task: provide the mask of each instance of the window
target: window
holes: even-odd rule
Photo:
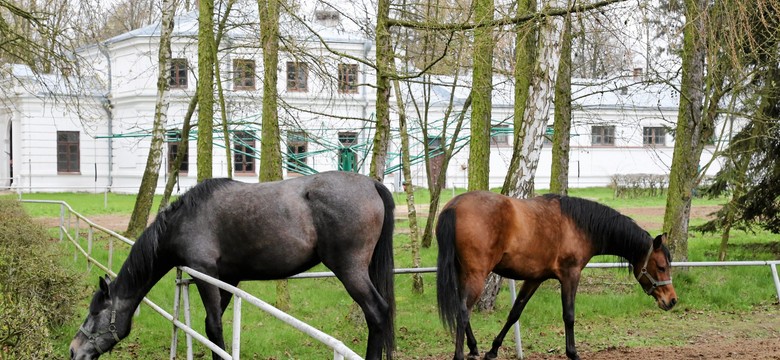
[[[339,156],[338,163],[338,170],[343,171],[351,171],[355,172],[358,170],[357,165],[357,153],[351,147],[357,144],[358,135],[357,132],[338,132],[338,139],[341,146],[338,151]]]
[[[187,78],[188,67],[187,66],[187,59],[172,59],[171,62],[170,75],[170,79],[169,83],[171,88],[186,89],[188,85]]]
[[[308,89],[307,83],[308,71],[308,64],[301,62],[287,62],[287,91],[306,92]]]
[[[306,165],[307,161],[306,155],[307,149],[307,138],[305,132],[301,131],[289,131],[287,137],[287,161],[289,165],[289,171],[303,174],[307,167]]]
[[[592,135],[592,146],[614,146],[614,136],[615,126],[592,126],[591,137]]]
[[[491,131],[491,141],[492,145],[503,146],[509,146],[509,137],[508,135],[510,130],[508,125],[493,125]]]
[[[79,131],[57,131],[57,169],[58,173],[80,173],[80,152]]]
[[[358,81],[358,64],[338,64],[338,89],[340,93],[357,93],[358,91],[357,81]]]
[[[255,60],[237,59],[233,61],[234,75],[234,90],[255,90]]]
[[[663,127],[643,127],[643,145],[647,146],[660,145],[662,146],[665,145],[665,141],[666,129]]]
[[[238,131],[234,133],[233,139],[234,159],[234,163],[233,165],[235,173],[240,174],[254,174],[255,170],[255,164],[254,160],[255,156],[255,137],[253,131]]]
[[[548,125],[545,130],[545,134],[543,136],[543,145],[551,146],[553,143],[554,126],[552,125]]]
[[[169,173],[173,173],[173,168],[179,148],[181,139],[181,132],[178,130],[172,130],[167,133],[168,151],[168,164],[167,168]],[[189,165],[188,167],[189,150],[188,146],[185,146],[183,157],[181,164],[178,170],[180,174],[186,174],[188,171]]]

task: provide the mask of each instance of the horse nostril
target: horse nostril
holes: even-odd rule
[[[670,304],[670,308],[674,306],[675,306],[676,302],[677,304],[677,300],[678,299],[675,298],[671,299]]]
[[[70,349],[70,359],[75,359],[75,353],[73,349],[71,347]]]

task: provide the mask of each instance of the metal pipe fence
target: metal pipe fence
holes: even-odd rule
[[[362,358],[340,341],[327,334],[264,302],[245,291],[187,267],[177,267],[177,277],[173,315],[168,312],[148,298],[144,297],[143,302],[172,323],[174,327],[170,356],[172,360],[176,357],[177,331],[182,330],[187,335],[187,358],[191,360],[193,356],[191,339],[194,338],[224,359],[240,359],[241,312],[242,302],[245,301],[264,311],[305,334],[333,349],[335,360],[357,360]],[[187,288],[190,283],[189,279],[181,279],[182,272],[232,293],[234,297],[233,310],[233,337],[231,353],[227,352],[190,327],[189,300]],[[60,205],[60,242],[67,238],[74,246],[76,260],[79,254],[87,258],[87,271],[94,265],[111,276],[117,276],[113,269],[113,239],[115,238],[127,245],[133,246],[133,241],[111,230],[96,224],[74,210],[70,205],[63,201],[33,200],[22,200],[23,202],[34,203],[56,204]],[[109,235],[108,265],[103,264],[92,256],[93,243],[94,239],[93,234],[95,229],[105,233]],[[88,226],[87,246],[86,250],[80,245],[81,220]],[[185,323],[179,322],[180,308],[180,299],[184,300]],[[71,235],[72,224],[71,215],[75,216],[75,233]]]
[[[245,291],[187,267],[177,267],[177,275],[173,316],[147,298],[142,299],[146,304],[174,324],[171,349],[171,360],[175,357],[179,329],[186,333],[187,359],[192,359],[192,338],[194,338],[225,359],[239,359],[241,312],[242,301],[246,301],[322,343],[334,349],[334,359],[363,359],[340,341],[249,294]],[[232,353],[228,353],[190,327],[190,320],[188,288],[193,279],[182,279],[182,272],[191,276],[230,292],[234,295],[233,320],[233,344]],[[66,237],[72,242],[76,249],[75,258],[80,253],[88,260],[87,271],[94,265],[114,277],[113,266],[113,243],[115,238],[132,247],[133,241],[111,230],[96,224],[74,210],[65,201],[33,200],[21,200],[21,202],[55,204],[60,204],[60,242]],[[777,296],[780,303],[780,277],[777,270],[780,260],[761,260],[759,261],[713,261],[691,262],[672,262],[672,267],[727,267],[766,266],[770,267]],[[92,257],[93,239],[94,228],[109,235],[108,265],[104,265]],[[394,270],[394,274],[429,273],[436,273],[436,267],[400,268]],[[305,279],[335,277],[332,272],[306,272],[290,277],[292,279]],[[88,225],[87,250],[83,249],[79,243],[80,224],[82,220]],[[514,328],[517,356],[523,358],[520,324],[516,322]],[[619,263],[588,263],[585,268],[621,268],[627,265]],[[515,280],[509,282],[511,303],[514,303],[516,297]],[[75,237],[70,236],[71,222],[71,213],[76,217],[75,230]],[[179,322],[180,305],[183,300],[185,323]]]

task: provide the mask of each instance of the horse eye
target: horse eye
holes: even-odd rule
[[[659,272],[664,273],[666,272],[666,268],[664,267],[658,267]]]

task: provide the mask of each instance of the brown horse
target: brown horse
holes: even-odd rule
[[[477,358],[479,354],[469,320],[470,310],[482,293],[485,280],[491,271],[511,279],[525,280],[504,326],[493,342],[491,350],[485,354],[485,359],[494,359],[508,330],[519,318],[526,304],[542,282],[548,279],[556,279],[560,282],[567,355],[570,359],[578,359],[574,338],[574,311],[575,297],[582,270],[593,256],[605,254],[623,258],[632,266],[634,275],[646,293],[654,297],[660,309],[669,310],[677,303],[677,296],[671,283],[670,254],[664,243],[665,235],[660,235],[654,239],[631,219],[606,206],[588,200],[551,194],[527,200],[521,200],[485,191],[476,191],[457,196],[445,206],[439,217],[436,232],[439,247],[437,278],[437,294],[440,317],[450,331],[455,330],[455,359],[463,359],[464,334],[469,348],[469,358]]]

